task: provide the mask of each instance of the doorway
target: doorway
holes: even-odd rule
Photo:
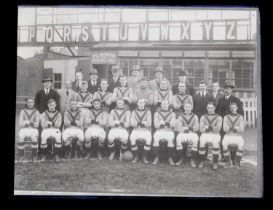
[[[96,70],[97,69],[99,77],[102,79],[103,78],[109,80],[107,79],[111,78],[112,74],[112,72],[110,71],[112,67],[112,65],[110,64],[93,64],[93,66]]]

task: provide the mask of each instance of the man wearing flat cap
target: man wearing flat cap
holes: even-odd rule
[[[60,110],[60,97],[56,90],[52,89],[51,87],[52,79],[49,77],[47,76],[42,79],[43,89],[38,91],[36,94],[35,99],[35,107],[39,112],[41,115],[46,109],[47,111],[48,106],[47,106],[49,99],[54,99],[56,102],[56,108],[59,112]]]
[[[161,67],[157,67],[155,70],[155,79],[151,80],[148,85],[149,88],[153,91],[159,91],[160,89],[161,80],[162,80],[164,73],[163,69]],[[167,89],[170,90],[171,90],[171,86],[169,81],[167,79]]]
[[[88,92],[92,93],[93,95],[97,90],[98,92],[98,90],[100,86],[100,77],[99,79],[97,69],[92,69],[89,74],[90,76],[90,80],[88,82]]]
[[[188,73],[185,71],[183,70],[179,72],[177,76],[178,76],[179,80],[179,82],[172,87],[173,94],[176,95],[174,94],[179,94],[179,83],[181,83],[185,83],[186,85],[186,94],[188,94],[192,96],[192,98],[195,94],[195,91],[193,86],[187,83],[187,79]]]
[[[140,84],[139,85],[140,78],[141,80],[140,73],[141,69],[140,69],[139,65],[134,65],[132,69],[132,76],[128,77],[127,82],[128,87],[131,88],[132,88],[133,92],[135,92],[137,88],[138,88]]]
[[[115,65],[114,65],[111,70],[112,74],[112,76],[109,80],[108,83],[109,87],[108,85],[108,91],[112,93],[113,93],[114,88],[119,87],[120,87],[119,74],[119,70],[120,70],[119,66]]]

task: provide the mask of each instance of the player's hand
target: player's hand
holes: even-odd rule
[[[165,126],[170,127],[170,122],[166,122],[165,125]]]
[[[124,127],[124,123],[122,122],[120,122],[119,125],[123,127]]]
[[[81,123],[77,120],[76,119],[75,123],[77,126]]]
[[[160,128],[164,128],[165,126],[166,125],[162,124],[161,123]]]
[[[145,127],[147,125],[147,121],[143,121],[142,123],[142,127]]]
[[[29,125],[32,127],[34,127],[34,122],[29,122]]]
[[[48,121],[47,122],[48,126],[51,127],[52,126],[52,122]]]
[[[139,127],[141,127],[142,123],[140,122],[138,122],[137,125]]]

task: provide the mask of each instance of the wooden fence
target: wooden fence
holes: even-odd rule
[[[257,97],[253,98],[245,98],[239,99],[243,102],[244,116],[245,124],[246,128],[257,128]]]

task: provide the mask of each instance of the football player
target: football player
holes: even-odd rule
[[[86,132],[85,133],[85,147],[87,148],[88,152],[86,158],[90,158],[91,152],[91,148],[95,148],[94,149],[97,155],[98,159],[102,159],[102,149],[103,149],[105,145],[106,135],[105,127],[107,126],[108,122],[108,113],[104,110],[102,110],[102,101],[98,98],[97,98],[93,100],[93,109],[90,110],[87,115],[85,119],[85,124],[87,128]]]
[[[178,85],[178,90],[179,92],[173,96],[173,106],[175,113],[176,111],[176,115],[178,118],[178,113],[186,111],[184,109],[184,105],[185,103],[189,103],[191,104],[191,108],[193,108],[193,101],[192,96],[186,93],[186,84],[180,82]]]
[[[64,130],[62,136],[64,146],[65,150],[65,158],[69,159],[73,156],[71,155],[74,154],[74,157],[79,158],[80,152],[82,149],[84,139],[83,126],[83,117],[84,117],[81,112],[77,105],[78,101],[75,97],[74,97],[70,99],[70,108],[64,111]]]
[[[61,146],[62,146],[61,139],[61,134],[60,129],[62,121],[62,118],[61,113],[56,110],[56,102],[53,98],[48,101],[48,110],[42,113],[41,120],[41,125],[43,129],[41,135],[41,146],[42,160],[40,161],[44,162],[45,161],[47,152],[51,151],[54,154],[56,162],[60,161],[59,155]]]
[[[191,160],[190,162],[192,167],[196,167],[197,156],[198,150],[198,144],[199,138],[197,134],[199,130],[199,121],[197,115],[195,115],[192,111],[192,103],[188,102],[184,102],[184,108],[182,108],[186,111],[180,115],[177,120],[177,122],[178,126],[176,131],[180,133],[176,136],[176,149],[179,155],[179,160],[176,164],[176,165],[180,165],[185,157],[186,157],[186,152],[188,148],[191,153]]]
[[[160,109],[160,105],[163,100],[167,100],[170,107],[172,107],[173,103],[173,95],[171,90],[169,89],[168,88],[168,80],[166,78],[162,78],[160,85],[160,89],[154,93],[154,104],[157,108],[155,109],[158,110]]]
[[[18,150],[19,162],[24,162],[24,151],[27,138],[28,139],[29,139],[31,143],[32,153],[32,160],[33,162],[37,162],[38,142],[38,137],[39,135],[38,128],[40,120],[40,115],[38,111],[34,107],[34,98],[31,97],[26,99],[26,108],[25,108],[20,112],[19,123],[19,135]]]
[[[102,79],[100,85],[100,87],[98,91],[94,93],[93,98],[93,100],[99,98],[102,102],[102,110],[103,110],[109,113],[110,111],[110,106],[112,102],[112,93],[108,91],[108,81],[106,79]]]
[[[123,98],[118,98],[116,101],[116,108],[112,110],[111,110],[109,118],[109,125],[111,128],[108,134],[108,146],[110,150],[110,153],[109,160],[113,160],[115,155],[115,150],[114,145],[117,143],[121,143],[121,147],[119,161],[120,159],[121,162],[123,153],[126,151],[127,147],[128,140],[129,134],[128,129],[130,125],[130,116],[131,114],[129,110],[125,109],[124,104]]]
[[[199,167],[203,169],[203,163],[205,159],[206,147],[205,149],[206,144],[212,144],[213,149],[212,154],[213,152],[213,170],[217,170],[218,168],[218,161],[220,149],[220,141],[221,137],[219,132],[220,132],[222,125],[222,117],[219,115],[215,113],[215,104],[212,100],[212,102],[208,102],[207,107],[207,114],[201,116],[200,121],[200,132],[201,132],[199,149],[200,161]]]
[[[84,117],[85,116],[88,111],[92,106],[93,95],[89,92],[88,91],[88,85],[87,81],[81,81],[80,84],[80,89],[79,93],[76,94],[76,100],[78,101],[78,105],[77,105],[81,111]]]
[[[143,98],[138,100],[136,109],[132,111],[131,118],[131,125],[133,128],[133,130],[130,136],[131,149],[134,155],[133,163],[137,162],[139,158],[138,155],[138,146],[136,145],[136,141],[139,140],[144,142],[145,143],[144,148],[143,161],[146,165],[147,164],[149,163],[147,159],[149,151],[151,150],[151,142],[152,138],[151,131],[151,111],[145,109],[145,99]]]
[[[236,152],[235,161],[235,165],[237,169],[240,168],[240,163],[243,152],[244,140],[241,134],[244,130],[244,121],[243,116],[238,113],[238,106],[236,102],[231,102],[230,105],[230,111],[231,113],[226,115],[224,118],[223,123],[223,129],[225,133],[222,143],[224,156],[225,158],[225,168],[229,168],[230,166],[230,159],[229,146],[231,145],[235,145],[238,147]]]
[[[175,114],[169,107],[169,103],[166,99],[161,102],[161,106],[160,110],[156,111],[154,115],[154,126],[156,130],[154,134],[153,151],[155,158],[153,162],[153,165],[157,165],[159,162],[159,145],[160,141],[164,140],[167,141],[168,153],[168,160],[170,165],[174,165],[173,159],[174,153],[174,139],[175,137],[173,129],[174,129],[176,122]]]

